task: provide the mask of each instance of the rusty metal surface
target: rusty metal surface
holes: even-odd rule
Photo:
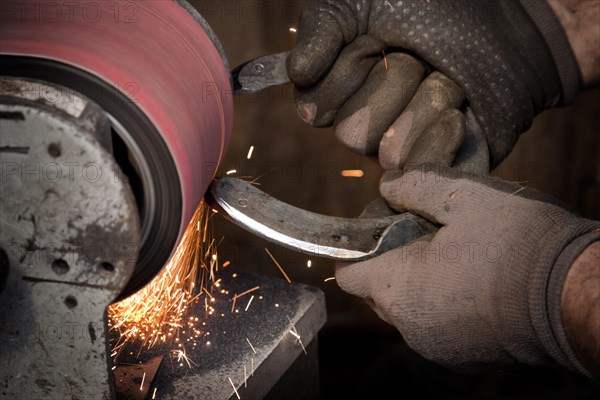
[[[0,376],[2,397],[13,399],[107,399],[111,397],[110,373],[104,315],[106,306],[118,295],[129,279],[136,262],[140,234],[135,201],[127,183],[106,147],[110,145],[103,131],[109,126],[105,116],[97,105],[74,93],[68,99],[47,101],[47,93],[63,93],[62,88],[37,82],[35,91],[25,90],[32,83],[2,77],[0,99],[0,163],[2,170],[0,185],[0,246],[6,254],[9,267],[6,285],[0,296]]]
[[[123,351],[115,372],[119,371],[121,363],[125,365],[148,361],[157,356],[164,356],[161,366],[149,388],[148,399],[156,392],[156,398],[184,400],[191,399],[222,399],[237,398],[229,379],[231,379],[242,399],[261,399],[268,393],[298,357],[305,357],[302,346],[306,348],[315,341],[319,330],[326,321],[325,299],[320,289],[296,283],[288,284],[286,281],[237,271],[234,279],[231,269],[222,274],[222,287],[230,292],[227,296],[214,293],[216,301],[210,304],[214,309],[213,315],[206,314],[204,302],[194,305],[191,315],[200,317],[203,336],[195,340],[196,347],[182,335],[182,343],[190,362],[178,360],[175,349],[182,349],[176,345],[140,351],[140,344],[132,343]],[[255,286],[261,287],[257,290],[238,299],[233,313],[230,298]],[[140,387],[140,381],[117,381],[117,391],[122,386]],[[297,332],[301,339],[301,344],[291,331]],[[246,370],[246,386],[244,382],[244,366]],[[254,299],[247,308],[251,295]]]

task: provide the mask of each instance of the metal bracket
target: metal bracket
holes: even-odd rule
[[[73,91],[38,81],[2,77],[0,81],[0,192],[0,247],[6,258],[1,275],[6,276],[7,283],[0,294],[0,375],[2,397],[17,399],[49,398],[106,399],[113,397],[106,334],[105,309],[128,282],[136,263],[140,231],[136,204],[127,181],[109,152],[110,143],[107,139],[109,124],[101,108]]]

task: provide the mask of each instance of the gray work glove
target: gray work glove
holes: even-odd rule
[[[569,268],[579,254],[592,242],[600,239],[600,223],[578,217],[558,205],[542,193],[511,183],[438,166],[412,170],[402,174],[397,171],[385,173],[380,189],[388,204],[397,211],[409,210],[439,224],[441,228],[434,234],[388,252],[371,260],[336,266],[336,280],[343,290],[365,299],[383,319],[398,328],[409,346],[425,357],[449,367],[471,369],[485,364],[497,366],[517,362],[531,364],[559,364],[585,373],[566,340],[561,320],[560,301],[561,288]]]
[[[319,0],[304,9],[299,20],[297,44],[287,60],[289,76],[297,87],[297,110],[305,121],[316,126],[337,125],[337,136],[351,148],[365,154],[376,154],[381,137],[391,125],[390,135],[401,136],[393,141],[397,146],[410,146],[418,135],[437,123],[441,111],[460,109],[465,96],[487,138],[492,167],[496,165],[510,152],[519,134],[529,127],[535,115],[545,109],[570,102],[579,89],[579,70],[563,30],[548,5],[543,0],[463,0],[459,1],[423,0],[384,1],[380,0]],[[381,157],[387,169],[401,168],[410,150],[405,148],[400,155]],[[430,67],[443,73],[429,78],[439,80],[448,77],[463,90],[457,93],[450,83],[427,82]],[[420,83],[425,78],[429,88],[414,96]],[[405,54],[397,53],[406,51],[416,55],[424,64]],[[459,130],[461,122],[452,115],[453,126]],[[409,115],[400,115],[407,107]]]

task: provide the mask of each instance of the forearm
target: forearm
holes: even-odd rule
[[[594,0],[547,0],[560,22],[564,29],[581,71],[584,87],[588,87],[600,84],[600,24],[597,23],[600,19],[600,1]]]
[[[596,378],[600,379],[600,242],[595,242],[587,247],[575,261],[568,272],[561,295],[561,304],[563,323],[567,339],[578,359]]]

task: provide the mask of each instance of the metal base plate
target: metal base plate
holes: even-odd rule
[[[65,94],[63,88],[32,81],[0,78],[0,163],[2,170],[0,187],[0,247],[5,258],[1,275],[8,281],[0,294],[0,398],[21,399],[109,399],[112,392],[104,315],[105,308],[121,291],[128,281],[135,267],[140,232],[135,201],[127,183],[109,151],[109,125],[104,111],[94,103],[73,93],[68,99],[58,97],[51,101],[41,95]]]
[[[208,303],[214,308],[212,315],[208,314],[203,302],[194,305],[191,314],[198,317],[203,334],[195,340],[196,346],[182,335],[180,341],[191,364],[177,357],[177,344],[141,352],[139,343],[131,343],[118,359],[115,375],[119,377],[119,369],[131,364],[150,361],[156,357],[164,357],[153,381],[146,379],[155,371],[155,367],[149,363],[146,368],[139,368],[137,374],[129,374],[126,379],[116,379],[117,392],[122,394],[121,399],[129,398],[132,386],[141,398],[151,398],[156,388],[156,399],[220,399],[237,398],[232,387],[232,382],[242,399],[264,398],[298,357],[309,357],[313,354],[304,355],[303,347],[315,352],[317,346],[309,347],[316,339],[318,331],[326,322],[326,315],[324,294],[317,288],[295,283],[290,284],[282,280],[240,272],[228,271],[221,274],[223,290],[228,290],[229,294],[212,293],[216,301]],[[256,286],[260,288],[237,299],[232,313],[232,297]],[[144,371],[146,375],[145,384],[140,386]],[[301,344],[295,334],[300,335]],[[244,380],[244,367],[247,372]]]

